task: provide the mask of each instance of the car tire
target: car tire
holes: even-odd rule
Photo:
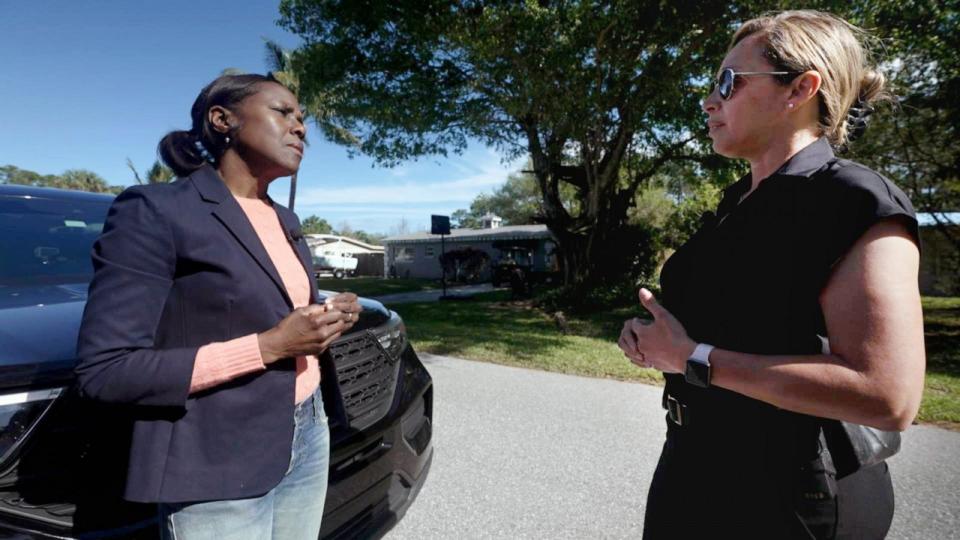
[[[338,270],[334,270],[333,274],[334,278],[339,279],[343,279],[345,275],[344,271],[341,269],[336,269]]]

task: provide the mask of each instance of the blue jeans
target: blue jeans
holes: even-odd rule
[[[330,436],[319,388],[314,395],[297,405],[295,411],[295,425],[290,466],[278,485],[262,496],[247,499],[159,505],[162,540],[314,540],[318,538],[325,500],[328,478]]]

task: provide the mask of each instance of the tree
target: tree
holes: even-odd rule
[[[333,234],[333,230],[331,225],[326,220],[315,215],[311,215],[303,220],[301,224],[301,229],[304,234]]]
[[[81,169],[70,169],[59,175],[41,175],[33,171],[20,169],[11,165],[0,167],[0,183],[4,183],[77,190],[102,193],[112,193],[117,194],[123,190],[124,186],[110,186],[107,181],[92,171]]]
[[[176,176],[172,169],[163,164],[160,160],[155,160],[153,164],[146,174],[147,178],[146,183],[152,184],[157,183],[166,183],[172,181]],[[138,172],[131,159],[127,158],[126,162],[128,167],[133,173],[137,184],[143,184],[145,183]]]
[[[424,2],[317,0],[283,0],[280,24],[304,38],[304,44],[292,55],[303,95],[326,102],[327,121],[356,136],[352,151],[367,153],[386,166],[423,155],[462,151],[471,137],[498,148],[506,159],[528,154],[539,190],[541,217],[556,237],[567,283],[602,282],[636,270],[636,254],[620,247],[636,246],[637,232],[628,217],[637,192],[673,166],[686,164],[694,179],[728,178],[743,165],[712,155],[700,108],[710,77],[719,64],[738,23],[767,10],[793,7],[792,3],[777,1],[604,2],[597,0],[514,2],[433,0]],[[907,188],[921,210],[957,209],[958,132],[958,0],[857,0],[850,2],[815,0],[804,7],[831,11],[882,36],[893,36],[883,57],[891,67],[905,66],[895,80],[907,90],[898,119],[865,140],[852,150]],[[564,205],[563,188],[574,189],[576,206]]]
[[[301,95],[299,74],[294,65],[294,59],[291,51],[285,49],[272,40],[265,39],[266,61],[273,77],[279,82],[288,88],[301,101],[306,117],[311,118],[329,140],[346,145],[352,145],[357,142],[351,134],[328,121],[329,114],[328,110],[330,98],[324,95],[318,95],[310,96],[305,104]],[[289,201],[288,208],[294,210],[298,173],[291,176]]]
[[[297,96],[299,89],[299,82],[297,76],[291,69],[291,57],[290,52],[284,49],[278,44],[270,40],[265,40],[266,56],[266,60],[272,74],[280,83],[284,85],[293,92]],[[288,208],[292,211],[294,210],[298,173],[295,172],[291,177],[290,182],[290,191],[289,195]]]
[[[387,236],[382,234],[376,233],[369,233],[362,230],[358,230],[354,232],[353,238],[372,245],[381,245],[386,237]]]
[[[955,223],[946,212],[960,212],[960,146],[956,142],[960,136],[960,51],[960,2],[928,0],[879,0],[872,3],[872,10],[862,10],[860,23],[886,38],[886,71],[897,99],[893,107],[886,107],[876,113],[862,140],[850,146],[854,157],[874,167],[892,179],[908,193],[917,210],[931,216],[938,231],[959,251],[960,243]]]
[[[469,210],[458,210],[452,213],[451,218],[459,228],[476,228],[481,226],[481,218],[489,212],[503,218],[503,225],[520,225],[537,223],[542,219],[541,200],[539,188],[535,176],[528,172],[521,171],[509,175],[505,183],[491,193],[478,195],[472,202]]]
[[[471,136],[500,149],[507,158],[528,154],[539,191],[541,217],[556,237],[567,283],[573,284],[617,279],[630,272],[635,256],[627,212],[637,190],[669,162],[687,160],[717,164],[708,151],[699,105],[710,73],[719,65],[734,22],[745,18],[745,8],[725,2],[539,2],[513,3],[444,1],[397,3],[384,0],[359,3],[336,0],[284,0],[281,5],[281,24],[304,38],[305,44],[293,54],[302,95],[315,99],[332,95],[328,119],[360,140],[356,149],[388,165],[422,155],[461,151]],[[577,204],[572,209],[563,203],[562,190],[565,185],[575,190]],[[632,156],[628,175],[623,174],[626,156]],[[750,8],[772,7],[772,3],[754,2]]]
[[[0,183],[20,185],[41,186],[54,187],[59,178],[55,175],[41,175],[33,171],[20,169],[12,165],[0,166]]]
[[[453,228],[479,228],[481,224],[478,216],[474,215],[474,213],[465,209],[458,209],[450,214],[451,226]]]

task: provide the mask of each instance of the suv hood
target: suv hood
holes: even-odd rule
[[[76,359],[77,336],[86,299],[87,283],[75,284],[28,286],[0,286],[0,388],[11,388],[29,385],[34,386],[58,385],[72,380],[72,369]]]
[[[389,321],[391,316],[391,311],[386,308],[381,302],[367,298],[359,297],[359,302],[363,309],[359,315],[358,321],[354,325],[350,332],[351,333],[377,327]],[[321,302],[328,297],[338,294],[337,291],[319,290],[319,301]]]

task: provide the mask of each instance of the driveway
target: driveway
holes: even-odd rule
[[[664,437],[664,421],[660,403],[660,388],[634,383],[578,377],[421,354],[435,381],[435,457],[428,482],[402,521],[387,536],[390,540],[465,538],[640,538],[646,493]],[[891,462],[897,498],[897,510],[889,539],[960,539],[960,434],[926,426],[914,426],[904,434],[903,449]]]

